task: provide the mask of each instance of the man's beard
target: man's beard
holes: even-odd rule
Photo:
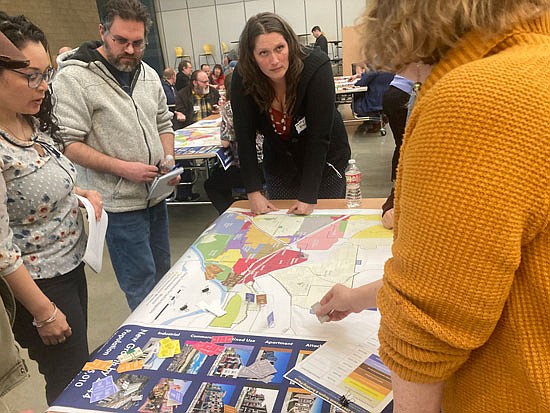
[[[137,52],[133,55],[129,55],[125,53],[119,55],[115,55],[111,49],[109,44],[105,41],[104,48],[106,57],[109,63],[114,66],[118,70],[124,72],[131,72],[135,70],[141,61],[140,54],[142,52]],[[123,63],[121,60],[122,58],[127,58],[132,59]]]

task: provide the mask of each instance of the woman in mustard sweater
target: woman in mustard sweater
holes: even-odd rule
[[[550,412],[550,154],[550,74],[550,0],[417,0],[413,5],[407,0],[388,1],[373,0],[363,19],[367,61],[393,72],[414,61],[436,64],[421,89],[405,133],[396,184],[394,257],[386,263],[383,282],[376,299],[382,315],[379,333],[381,358],[392,371],[395,412],[496,412]],[[339,285],[325,297],[319,315],[331,313],[334,320],[372,304],[374,288],[348,289]]]

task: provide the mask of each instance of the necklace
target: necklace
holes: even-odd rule
[[[282,111],[281,109],[282,116],[279,122],[275,118],[272,107],[269,108],[270,117],[274,131],[278,134],[281,135],[285,133],[287,129],[288,114],[287,114],[284,106],[284,102],[279,101],[279,99],[275,96],[274,100],[280,104]]]
[[[0,127],[10,134],[2,134],[5,139],[12,144],[19,147],[30,147],[34,145],[33,140],[22,139],[15,133],[9,128],[3,124],[0,124]],[[19,136],[24,136],[24,129],[22,124],[18,116],[17,118],[18,122],[20,131]]]

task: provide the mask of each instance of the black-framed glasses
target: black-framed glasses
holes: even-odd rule
[[[43,81],[50,85],[55,75],[56,71],[53,67],[49,67],[42,73],[38,72],[28,73],[22,72],[16,69],[8,69],[23,76],[27,78],[29,88],[38,88]]]
[[[136,50],[141,51],[145,49],[148,43],[145,39],[135,40],[137,41],[131,41],[125,38],[118,36],[109,34],[109,35],[113,41],[115,43],[119,46],[125,49],[130,45],[132,45],[132,48]]]

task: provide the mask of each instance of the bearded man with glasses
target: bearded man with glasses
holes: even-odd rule
[[[101,42],[86,42],[71,54],[63,55],[59,73],[52,85],[56,101],[55,111],[67,146],[66,155],[80,166],[79,183],[99,191],[104,196],[104,209],[108,212],[109,222],[106,238],[112,263],[119,283],[133,311],[170,267],[170,261],[167,208],[163,198],[147,200],[149,187],[167,156],[173,154],[174,145],[171,118],[158,74],[142,60],[151,19],[145,6],[137,0],[112,0],[107,3],[103,20],[99,27]],[[177,185],[179,177],[171,183]]]

